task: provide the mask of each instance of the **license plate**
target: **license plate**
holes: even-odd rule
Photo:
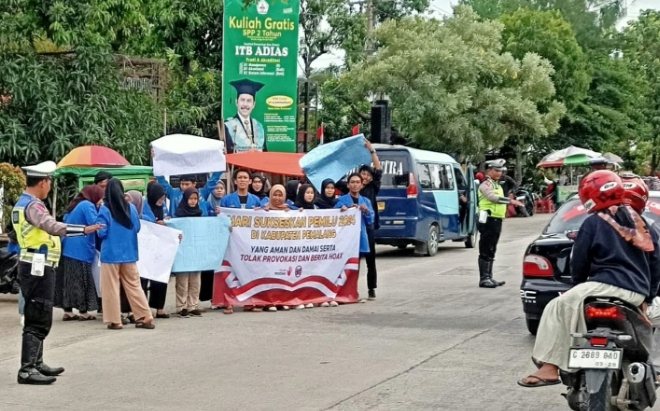
[[[378,211],[383,211],[385,208],[385,202],[379,202],[377,203]]]
[[[620,369],[623,354],[623,350],[617,349],[570,349],[568,368],[571,369]]]

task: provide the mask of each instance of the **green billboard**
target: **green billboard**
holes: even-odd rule
[[[223,103],[222,108],[226,129],[234,144],[234,152],[261,150],[281,152],[296,152],[297,76],[299,16],[299,0],[259,0],[246,8],[243,0],[225,0],[223,46]]]

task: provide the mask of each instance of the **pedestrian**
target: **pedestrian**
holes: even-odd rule
[[[159,184],[155,182],[150,182],[147,187],[147,201],[148,209],[151,214],[156,224],[164,225],[167,218],[165,205],[166,195],[165,189]],[[156,310],[156,319],[166,319],[171,317],[164,310],[166,299],[168,284],[155,281],[143,280],[141,281],[143,289],[148,290],[149,307]],[[143,216],[147,215],[147,208],[144,208]]]
[[[54,306],[64,310],[62,321],[82,321],[97,320],[88,312],[98,310],[97,294],[92,273],[92,265],[95,254],[95,234],[68,238],[64,238],[62,242],[63,247],[61,260],[57,269],[54,297]],[[98,212],[98,208],[102,205],[104,193],[103,189],[97,185],[88,185],[82,189],[78,195],[67,207],[64,222],[69,224],[92,225],[96,223]],[[80,315],[76,315],[72,312],[74,308],[78,310]]]
[[[350,208],[355,207],[359,208],[362,214],[360,238],[360,254],[365,256],[369,254],[370,250],[370,246],[368,236],[368,226],[373,224],[375,214],[370,201],[365,197],[359,194],[362,188],[363,182],[362,176],[357,173],[353,173],[347,178],[349,193],[340,197],[335,204],[335,208],[339,208],[342,212]],[[371,293],[369,293],[370,300],[375,299],[375,295]]]
[[[183,192],[187,189],[196,187],[197,180],[195,175],[184,175],[180,177],[180,184],[179,188],[173,188],[163,176],[156,177],[159,184],[165,188],[168,197],[170,201],[170,213],[172,217],[176,217],[178,206],[183,196]],[[206,185],[198,192],[201,196],[200,199],[206,199],[212,193],[221,177],[221,173],[214,173],[208,178]],[[205,208],[205,204],[200,204],[200,207]]]
[[[318,209],[333,209],[337,201],[335,192],[336,190],[334,181],[331,179],[326,179],[322,181],[320,194],[315,198],[315,203]]]
[[[316,192],[311,184],[302,184],[299,189],[297,195],[296,201],[294,204],[297,208],[301,210],[306,209],[315,209],[317,208],[315,204],[316,196]]]
[[[131,309],[135,317],[136,328],[154,329],[153,318],[140,284],[139,274],[136,263],[139,259],[137,235],[140,229],[140,222],[136,207],[126,201],[122,184],[119,180],[113,178],[108,183],[105,193],[104,205],[100,209],[97,221],[105,226],[99,232],[99,236],[102,240],[101,253],[101,288],[103,300],[103,321],[108,324],[108,329],[117,330],[124,328],[121,316],[120,289],[120,282],[124,289]]]
[[[61,247],[59,237],[88,235],[98,230],[101,226],[97,224],[87,226],[66,224],[58,222],[51,216],[42,200],[46,199],[51,189],[51,176],[56,169],[56,164],[50,160],[34,166],[22,167],[26,174],[26,188],[12,210],[12,224],[20,250],[18,273],[22,294],[25,300],[21,358],[21,366],[17,378],[18,384],[46,385],[56,381],[55,377],[64,372],[64,368],[52,368],[43,363],[43,344],[51,329],[55,279],[55,270],[59,262]]]
[[[512,204],[516,206],[522,206],[522,202],[506,197],[503,189],[499,182],[501,178],[505,160],[499,159],[486,162],[485,180],[479,185],[478,196],[479,217],[478,230],[480,234],[479,251],[479,258],[478,262],[480,277],[479,287],[486,288],[494,288],[504,285],[505,281],[493,281],[493,264],[502,228],[502,224],[507,212],[507,205]]]
[[[94,180],[94,184],[98,186],[104,190],[104,193],[108,182],[114,176],[110,173],[105,171],[99,171],[95,176]],[[99,259],[101,247],[101,241],[97,234],[95,234],[95,257],[94,259],[97,264]],[[99,296],[97,299],[97,305],[99,308],[96,314],[102,314],[102,298]],[[100,288],[100,284],[96,284],[97,288]],[[98,278],[94,281],[100,281]]]
[[[231,208],[252,209],[261,207],[261,203],[258,197],[249,193],[249,187],[251,183],[251,175],[247,170],[239,169],[234,172],[233,178],[237,191],[223,197],[221,201],[221,207]]]
[[[366,255],[368,295],[369,300],[376,300],[377,279],[376,256],[375,231],[379,229],[379,216],[377,204],[377,197],[381,188],[382,171],[378,155],[369,141],[365,139],[365,147],[370,151],[372,159],[373,166],[365,165],[361,166],[360,171],[360,175],[363,181],[363,187],[360,192],[360,195],[366,198],[370,201],[374,214],[374,219],[372,224],[366,226],[370,252]]]
[[[266,190],[266,180],[261,174],[257,173],[253,173],[251,176],[252,183],[250,185],[249,192],[254,195],[258,197],[260,201],[269,196]]]
[[[176,308],[177,312],[181,318],[198,317],[202,317],[202,312],[199,308],[199,300],[201,281],[201,272],[181,272],[175,274],[176,284]],[[199,205],[199,191],[195,188],[189,188],[183,192],[183,197],[176,211],[176,218],[193,217],[202,217],[204,214]]]

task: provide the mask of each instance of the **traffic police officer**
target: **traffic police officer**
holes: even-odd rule
[[[504,191],[499,182],[502,176],[505,160],[499,159],[486,162],[486,177],[479,187],[478,196],[479,218],[478,230],[481,236],[479,246],[479,265],[480,279],[479,286],[486,288],[495,288],[506,283],[492,280],[494,259],[502,227],[502,223],[506,215],[508,203],[518,206],[523,206],[518,200],[512,200],[504,195]]]
[[[52,368],[43,363],[43,342],[50,330],[52,323],[52,314],[55,277],[55,272],[60,256],[61,247],[59,236],[80,236],[93,233],[102,227],[101,225],[86,226],[70,225],[58,222],[51,216],[42,200],[46,199],[51,187],[51,174],[56,170],[56,164],[50,160],[34,166],[22,167],[26,173],[27,187],[12,210],[12,223],[20,250],[20,260],[18,271],[22,294],[25,300],[24,314],[25,318],[22,339],[21,367],[18,374],[18,384],[50,384],[56,381],[56,376],[64,372],[64,368]]]

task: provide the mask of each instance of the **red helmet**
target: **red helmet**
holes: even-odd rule
[[[598,170],[590,173],[584,177],[580,185],[579,192],[580,199],[588,213],[594,213],[608,208],[615,205],[619,205],[624,203],[624,196],[625,192],[621,178],[616,174],[608,170]]]
[[[649,196],[649,190],[646,184],[639,176],[632,174],[625,174],[620,176],[623,183],[623,187],[625,191],[624,198],[624,203],[630,205],[637,213],[642,214],[646,206]]]

